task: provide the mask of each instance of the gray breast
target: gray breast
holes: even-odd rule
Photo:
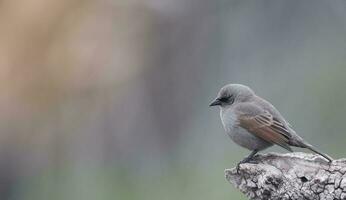
[[[250,133],[245,129],[239,126],[238,127],[236,116],[234,112],[233,112],[231,108],[223,110],[221,110],[220,115],[225,131],[234,142],[239,145],[250,150],[262,150],[272,145],[273,144],[269,143],[262,139]]]

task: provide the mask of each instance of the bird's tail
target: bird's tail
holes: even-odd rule
[[[314,147],[310,144],[305,142],[298,142],[298,144],[296,143],[292,145],[295,146],[303,148],[306,148],[320,155],[326,159],[330,162],[334,161],[333,160],[333,158],[326,154],[321,152]]]
[[[310,144],[306,144],[306,148],[320,155],[325,158],[330,162],[334,161],[333,160],[333,158],[326,154],[321,152],[311,145]]]

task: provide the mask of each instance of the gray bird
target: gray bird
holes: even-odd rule
[[[224,128],[226,132],[233,141],[239,145],[252,151],[250,155],[237,164],[238,168],[241,163],[249,162],[257,152],[265,149],[275,144],[280,146],[292,152],[291,146],[306,148],[322,156],[330,162],[333,160],[331,157],[319,151],[311,145],[303,140],[291,127],[289,124],[274,106],[270,103],[257,95],[247,86],[239,84],[230,84],[223,87],[219,92],[216,99],[209,106],[220,106],[220,117]]]

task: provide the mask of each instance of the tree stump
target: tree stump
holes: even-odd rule
[[[273,153],[262,155],[257,155],[253,160],[258,164],[247,163],[241,164],[238,171],[234,168],[225,170],[226,179],[242,192],[249,198],[255,200],[299,200],[303,199],[310,200],[337,200],[341,199],[346,200],[346,159],[334,160],[331,164],[318,155],[294,152],[296,153],[278,154]]]

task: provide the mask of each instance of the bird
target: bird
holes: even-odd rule
[[[251,153],[237,164],[237,169],[239,169],[240,164],[251,162],[257,153],[273,145],[277,145],[293,153],[291,146],[309,149],[323,157],[330,163],[333,159],[328,155],[319,151],[313,146],[307,142],[295,132],[291,126],[274,106],[268,101],[256,95],[254,91],[247,86],[240,84],[228,84],[221,88],[216,97],[209,106],[220,106],[220,118],[225,131],[232,140],[237,144],[251,151]]]

